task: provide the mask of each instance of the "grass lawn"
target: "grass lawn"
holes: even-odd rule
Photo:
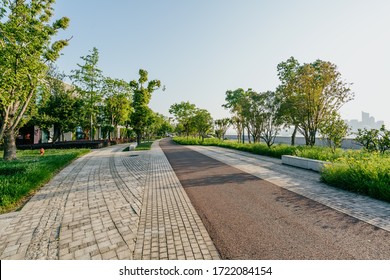
[[[142,143],[135,148],[136,151],[149,150],[151,149],[151,145],[153,144],[153,141],[150,141],[146,142],[140,142]],[[129,151],[129,147],[127,147],[122,151]]]
[[[16,210],[22,206],[28,199],[32,195],[42,186],[46,183],[59,171],[75,159],[89,152],[89,149],[67,149],[61,150],[57,149],[47,149],[44,156],[40,156],[39,150],[34,150],[18,151],[17,154],[18,160],[7,162],[2,160],[3,152],[0,152],[0,213],[4,213]]]
[[[142,142],[139,146],[138,144],[135,150],[150,150],[151,148],[152,143],[153,145],[153,141],[148,141],[150,142]]]

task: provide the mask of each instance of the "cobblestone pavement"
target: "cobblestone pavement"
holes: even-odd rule
[[[25,206],[20,212],[8,214],[0,221],[2,226],[0,233],[0,259],[157,259],[218,259],[219,255],[208,234],[165,156],[156,141],[151,151],[133,152],[122,152],[124,145],[115,146],[95,151],[79,159],[64,169],[39,191]]]
[[[390,204],[385,202],[332,187],[320,182],[320,174],[315,172],[288,166],[280,164],[282,160],[252,154],[244,152],[217,147],[197,146],[186,146],[189,148],[220,161],[279,186],[318,202],[331,208],[390,232]]]

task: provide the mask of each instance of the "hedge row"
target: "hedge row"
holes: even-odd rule
[[[78,140],[76,141],[67,141],[63,142],[47,143],[34,144],[22,145],[18,145],[17,148],[19,150],[31,150],[44,148],[45,149],[79,149],[83,148],[90,149],[97,149],[117,144],[117,142],[115,141],[101,140],[95,140],[91,141],[87,140]]]

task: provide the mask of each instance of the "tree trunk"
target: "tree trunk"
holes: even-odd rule
[[[242,143],[245,143],[245,127],[246,126],[242,125]]]
[[[13,129],[7,129],[4,134],[4,152],[3,159],[6,161],[15,160],[17,159],[16,154],[16,150],[15,133]]]
[[[94,140],[93,129],[93,117],[91,113],[90,120],[90,140],[92,141]]]
[[[298,127],[296,126],[295,125],[293,133],[291,137],[291,146],[294,146],[295,144],[295,140]]]
[[[141,143],[142,134],[141,133],[137,133],[137,145],[140,145]]]
[[[316,141],[316,132],[314,131],[310,131],[310,146],[314,146]]]
[[[55,124],[53,128],[53,143],[58,142],[56,141],[60,140],[60,137],[61,133],[59,128],[58,125]]]

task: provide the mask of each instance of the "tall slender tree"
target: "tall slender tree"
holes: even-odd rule
[[[88,55],[80,57],[84,62],[84,64],[77,64],[78,69],[72,70],[72,74],[70,77],[73,83],[76,87],[78,92],[81,96],[84,102],[84,111],[79,113],[86,117],[84,124],[89,123],[89,128],[84,125],[83,130],[89,130],[89,136],[90,140],[94,140],[94,128],[96,124],[97,119],[97,115],[99,111],[99,104],[102,100],[103,96],[102,89],[104,78],[101,71],[98,67],[99,53],[97,48],[93,48]]]
[[[226,133],[228,129],[231,124],[231,119],[229,118],[224,118],[222,119],[218,119],[214,121],[215,129],[215,133],[218,138],[224,140],[225,136]]]
[[[151,99],[152,93],[159,88],[160,88],[161,84],[160,80],[152,80],[148,82],[148,71],[141,69],[139,71],[139,77],[138,81],[134,80],[130,82],[130,86],[133,91],[133,110],[131,114],[130,119],[131,125],[133,129],[137,136],[137,143],[140,144],[141,142],[142,136],[145,130],[148,125],[148,121],[150,114],[150,110],[148,106]],[[145,86],[146,82],[148,84]]]
[[[114,137],[118,137],[116,133],[119,125],[124,124],[130,119],[130,114],[132,109],[131,105],[132,91],[129,84],[126,81],[118,79],[106,78],[104,80],[103,92],[105,97],[104,102],[104,113],[106,122],[114,129]],[[109,139],[111,139],[111,133],[109,133]]]
[[[234,115],[232,119],[233,121],[233,125],[235,126],[238,133],[237,138],[238,136],[238,142],[243,141],[241,142],[245,142],[245,138],[244,131],[247,126],[247,122],[245,117],[246,95],[244,89],[240,88],[233,91],[231,90],[226,91],[225,99],[226,103],[221,106],[229,110]]]
[[[52,43],[52,38],[57,35],[58,31],[62,29],[66,29],[70,20],[66,17],[54,21],[52,20],[54,0],[31,0],[27,1],[21,0],[8,1],[2,0],[0,10],[0,140],[4,138],[4,160],[11,160],[16,159],[16,149],[15,136],[20,128],[29,118],[29,110],[35,103],[36,94],[40,84],[44,81],[44,78],[47,71],[47,62],[56,60],[59,56],[62,49],[68,44],[68,40],[59,40]]]
[[[263,97],[262,108],[262,126],[261,130],[260,137],[267,145],[269,148],[274,144],[276,136],[281,129],[283,119],[281,118],[280,109],[281,104],[279,99],[275,93],[276,92],[269,91],[261,93]]]

